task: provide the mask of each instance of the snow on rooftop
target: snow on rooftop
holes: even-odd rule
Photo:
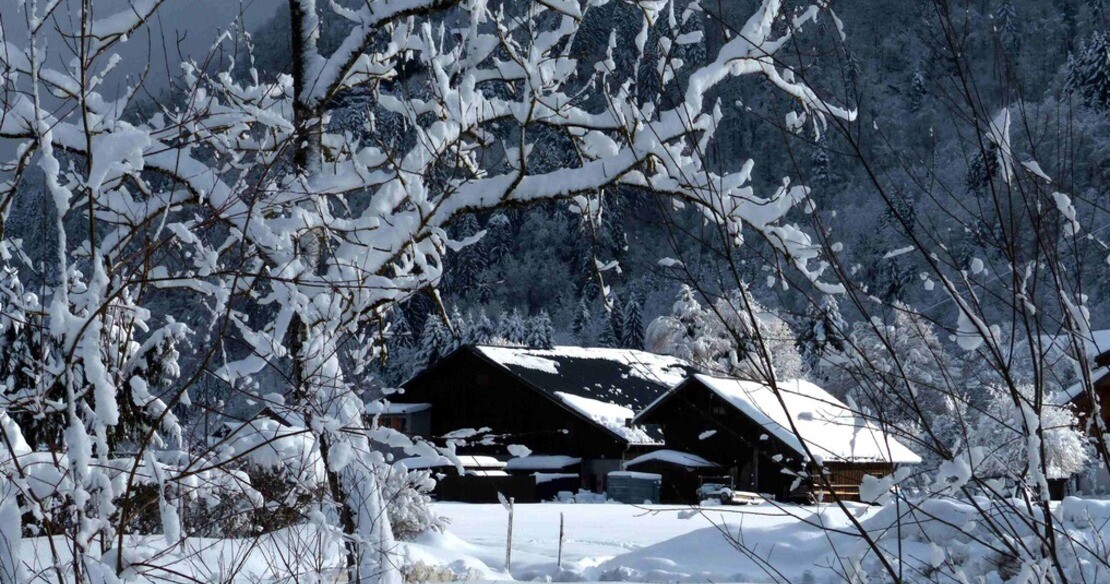
[[[645,480],[655,480],[657,481],[662,479],[662,475],[655,473],[651,473],[631,471],[615,471],[608,473],[608,477],[621,477]]]
[[[564,455],[531,455],[526,457],[510,459],[506,464],[506,470],[554,470],[561,469],[576,465],[581,463],[581,458],[572,457]]]
[[[1087,385],[1081,381],[1051,396],[1048,401],[1052,404],[1062,406],[1070,403],[1087,392]],[[1091,373],[1090,378],[1092,385],[1096,385],[1110,375],[1110,366],[1094,369]]]
[[[664,462],[687,468],[709,468],[719,466],[697,455],[678,451],[666,449],[662,449],[645,454],[632,459],[625,463],[626,468],[652,461]]]
[[[451,457],[441,455],[437,456],[419,456],[402,459],[397,462],[402,463],[408,470],[416,470],[443,467],[457,466],[455,462]],[[472,455],[456,455],[458,462],[466,469],[482,469],[499,470],[506,468],[506,463],[490,456]]]
[[[731,404],[799,454],[804,455],[803,441],[813,455],[827,461],[864,462],[921,463],[921,458],[870,422],[857,415],[841,402],[820,387],[803,380],[780,381],[778,385],[782,403],[771,387],[760,382],[700,375],[695,377],[711,390]],[[791,420],[799,432],[797,436],[791,429]]]
[[[662,437],[650,429],[627,426],[635,414],[695,371],[688,363],[672,356],[627,349],[558,346],[551,349],[535,349],[479,345],[473,348],[481,355],[506,369],[520,379],[628,442],[650,444],[659,443]]]
[[[532,349],[494,346],[478,346],[477,349],[494,361],[507,366],[515,366],[555,374],[561,373],[559,369],[562,361],[566,359],[597,360],[618,363],[627,367],[631,375],[669,388],[682,382],[687,374],[685,362],[672,356],[627,349],[566,346],[557,346],[552,349]]]
[[[1092,359],[1104,353],[1110,352],[1110,329],[1091,331],[1087,334],[1082,334],[1080,340],[1084,348],[1087,357]],[[1047,357],[1058,359],[1064,355],[1072,354],[1072,336],[1065,334],[1055,336],[1045,335],[1041,339],[1047,350]]]
[[[391,402],[387,404],[382,403],[378,408],[371,409],[369,406],[367,409],[368,413],[377,413],[391,415],[399,415],[416,413],[428,410],[433,406],[429,403],[401,403]]]
[[[571,408],[621,437],[630,443],[641,444],[651,444],[660,442],[641,427],[628,425],[635,415],[632,410],[617,404],[605,402],[563,392],[555,392],[556,396]]]

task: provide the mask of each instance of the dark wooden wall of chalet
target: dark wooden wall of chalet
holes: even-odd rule
[[[782,472],[784,466],[770,458],[781,453],[784,461],[795,460],[787,467],[795,470],[803,468],[794,452],[772,436],[760,441],[760,436],[768,432],[738,413],[724,400],[700,384],[688,384],[680,393],[669,397],[655,409],[646,423],[662,424],[666,442],[669,448],[691,452],[721,465],[725,474],[734,466],[738,475],[736,489],[752,489],[782,498],[787,496],[794,478]],[[744,468],[751,465],[756,448],[759,452],[758,458],[757,485],[745,484]],[[702,440],[698,437],[708,430],[716,430],[715,434]]]
[[[538,454],[562,454],[585,458],[620,458],[626,446],[607,432],[583,420],[499,367],[468,351],[460,351],[452,355],[424,374],[411,380],[405,385],[406,393],[395,401],[431,403],[431,426],[433,435],[440,436],[457,429],[488,427],[495,433],[512,434],[503,440],[503,444],[489,451],[504,454],[505,444],[523,444]],[[467,451],[482,451],[477,445]]]
[[[1109,374],[1095,381],[1095,390],[1098,394],[1101,407],[1101,417],[1105,424],[1110,428],[1110,374]],[[1088,395],[1084,394],[1076,398],[1073,402],[1077,416],[1082,427],[1085,427],[1092,411],[1092,404]],[[1093,427],[1092,432],[1098,432]]]
[[[829,476],[829,482],[833,485],[853,485],[857,486],[861,484],[865,475],[872,475],[880,478],[890,474],[894,471],[893,465],[888,463],[859,463],[827,462],[825,466]],[[816,467],[811,467],[811,472],[816,472]]]

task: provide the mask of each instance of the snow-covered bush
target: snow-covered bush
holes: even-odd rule
[[[750,379],[794,379],[802,377],[807,370],[797,348],[797,336],[787,322],[759,304],[746,289],[733,291],[716,300],[710,307],[703,307],[691,288],[683,285],[669,315],[654,319],[645,332],[645,346],[649,351],[674,355],[709,370]]]
[[[435,481],[429,470],[409,470],[393,466],[382,466],[377,470],[394,534],[399,540],[408,541],[430,530],[441,530],[446,524],[444,519],[436,515],[431,507],[431,493],[435,486]]]
[[[1083,471],[1092,457],[1091,447],[1073,411],[1068,407],[1048,403],[1042,404],[1039,412],[1034,411],[1034,392],[1031,384],[1021,384],[1019,388],[1019,408],[1009,390],[993,385],[985,387],[982,412],[971,427],[968,438],[968,448],[978,448],[982,455],[975,472],[984,478],[1001,478],[1034,486],[1039,479],[1040,470],[1029,466],[1030,457],[1039,459],[1043,448],[1045,479],[1067,479]],[[1027,435],[1027,420],[1031,430],[1041,433],[1039,437]]]

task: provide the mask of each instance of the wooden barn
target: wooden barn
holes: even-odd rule
[[[621,461],[660,447],[662,437],[658,430],[632,424],[633,415],[694,372],[685,362],[672,357],[632,350],[601,348],[557,347],[547,350],[488,346],[463,346],[402,385],[405,391],[391,401],[431,405],[420,411],[428,417],[429,437],[441,439],[461,429],[489,429],[482,434],[496,437],[492,444],[473,444],[466,446],[466,453],[504,455],[508,444],[524,445],[537,456],[564,456],[581,460],[574,465],[580,476],[580,488],[603,492],[607,473],[621,470]],[[561,469],[538,469],[549,472]]]
[[[820,500],[828,494],[811,480],[798,479],[801,470],[811,474],[815,469],[806,452],[823,461],[837,494],[845,498],[857,498],[864,474],[882,476],[891,473],[896,465],[921,463],[919,457],[875,426],[852,413],[844,404],[819,387],[801,380],[779,382],[779,396],[771,387],[759,382],[697,374],[689,378],[642,411],[635,419],[636,424],[661,426],[668,447],[695,454],[722,467],[723,473],[731,476],[735,489],[767,494],[779,500]]]
[[[1097,413],[1086,386],[1082,383],[1077,383],[1065,391],[1054,400],[1056,404],[1073,408],[1080,425],[1092,434],[1092,439],[1097,439],[1097,428],[1090,418],[1094,415],[1098,415],[1106,426],[1110,428],[1110,330],[1092,331],[1092,337],[1087,343],[1086,349],[1092,365],[1091,380],[1099,405]],[[1087,476],[1075,477],[1076,481],[1053,496],[1059,496],[1072,489],[1088,494],[1101,494],[1110,493],[1110,470],[1101,466]],[[1063,365],[1070,368],[1070,364]]]

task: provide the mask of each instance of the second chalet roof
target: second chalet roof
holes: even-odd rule
[[[627,422],[638,412],[695,371],[688,363],[675,357],[627,349],[557,346],[551,349],[533,349],[482,345],[473,347],[476,352],[567,407],[632,443],[654,443],[661,439],[652,429],[627,427]]]
[[[851,411],[847,406],[823,389],[805,380],[785,380],[778,383],[779,395],[769,386],[761,382],[697,374],[692,378],[706,387],[776,438],[800,455],[805,455],[806,447],[815,456],[827,462],[883,462],[916,464],[922,462],[920,457],[883,431],[874,423]],[[653,404],[639,416],[646,417],[657,404]],[[671,392],[679,391],[688,384],[684,383]],[[791,429],[791,422],[797,430],[797,434]]]

